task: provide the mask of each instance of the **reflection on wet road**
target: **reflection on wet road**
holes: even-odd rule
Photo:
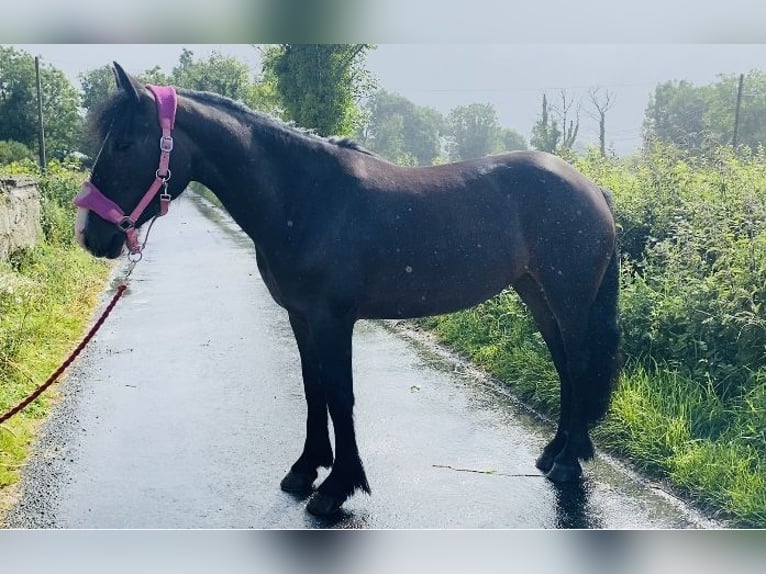
[[[668,497],[632,479],[601,459],[585,467],[589,478],[580,486],[557,487],[536,472],[533,460],[552,431],[531,419],[492,384],[464,372],[443,356],[379,323],[360,322],[355,329],[354,362],[358,439],[373,495],[356,494],[333,521],[315,519],[304,511],[305,501],[279,491],[278,483],[302,448],[305,410],[297,350],[284,312],[273,303],[258,276],[252,244],[229,220],[196,198],[184,198],[156,225],[143,262],[136,268],[130,290],[63,386],[64,399],[48,423],[23,481],[24,496],[8,518],[8,526],[79,528],[304,528],[308,527],[371,528],[684,528],[710,525]]]

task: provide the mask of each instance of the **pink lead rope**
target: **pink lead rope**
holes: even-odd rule
[[[169,168],[170,154],[173,148],[172,132],[174,127],[177,105],[177,96],[173,87],[165,86],[146,85],[154,96],[158,112],[159,123],[162,131],[159,146],[161,150],[158,169],[155,174],[155,179],[130,215],[126,215],[118,205],[108,198],[89,180],[84,182],[74,202],[77,207],[93,211],[104,219],[117,225],[126,235],[126,243],[131,254],[140,253],[142,249],[135,226],[136,222],[160,189],[164,190],[160,195],[160,217],[167,213],[171,199],[167,191],[167,183],[171,176]]]

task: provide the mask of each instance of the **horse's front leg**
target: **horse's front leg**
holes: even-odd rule
[[[312,343],[307,321],[290,313],[290,321],[300,354],[304,389],[307,407],[306,437],[303,452],[279,485],[284,491],[296,494],[310,494],[319,467],[330,467],[333,463],[333,454],[328,431],[327,402],[320,378],[319,366]]]
[[[331,472],[309,501],[307,509],[311,514],[326,515],[336,512],[348,497],[359,488],[369,493],[368,482],[360,458],[356,442],[353,417],[354,398],[352,376],[352,342],[353,320],[327,313],[317,313],[308,322],[314,349],[316,350],[322,387],[332,421],[335,435],[335,460]]]

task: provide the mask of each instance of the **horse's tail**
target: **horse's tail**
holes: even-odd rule
[[[585,403],[585,415],[588,423],[595,423],[605,415],[609,407],[611,394],[617,380],[621,364],[621,360],[618,347],[620,338],[618,321],[619,263],[619,248],[617,240],[595,299],[590,310],[587,343],[589,354],[588,366],[584,380],[588,399]],[[611,211],[613,205],[608,191],[601,189]]]

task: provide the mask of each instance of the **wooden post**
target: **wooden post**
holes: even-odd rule
[[[740,74],[736,104],[732,143],[735,153],[738,145],[738,137],[739,121],[744,78],[744,74]]]
[[[41,83],[39,65],[39,57],[35,57],[36,82],[37,92],[38,116],[38,136],[39,158],[40,164],[42,171],[46,171],[46,156],[45,149],[44,126],[43,117],[42,98]]]

